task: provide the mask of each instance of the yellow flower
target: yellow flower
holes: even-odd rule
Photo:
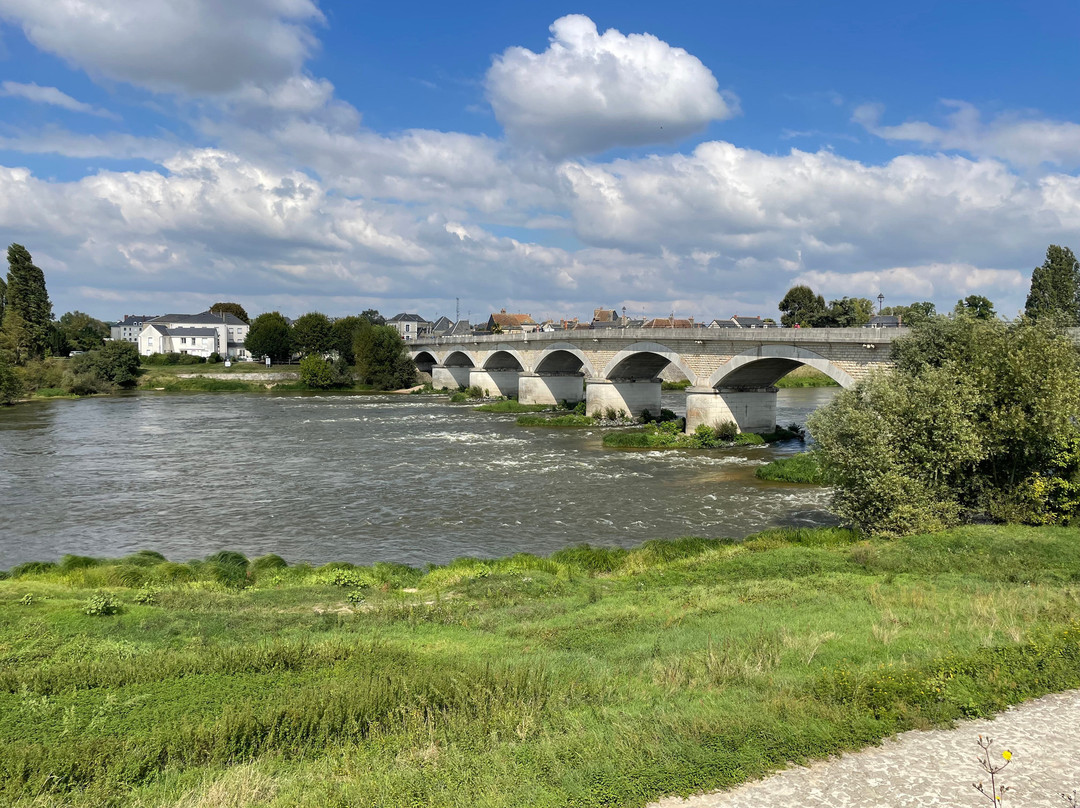
[[[1007,750],[1003,751],[1002,756],[1006,761],[1011,760],[1012,755],[1010,750]]]

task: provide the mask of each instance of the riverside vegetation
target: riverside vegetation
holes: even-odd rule
[[[253,561],[226,551],[199,562],[175,563],[149,551],[106,563],[78,556],[16,567],[0,581],[0,801],[13,806],[639,806],[661,795],[730,786],[778,767],[871,744],[892,733],[989,713],[1045,692],[1080,686],[1080,530],[981,525],[887,541],[862,541],[846,529],[774,530],[738,542],[697,539],[648,542],[633,550],[574,546],[545,559],[525,554],[497,560],[466,559],[424,571],[396,565],[288,565],[275,555]]]

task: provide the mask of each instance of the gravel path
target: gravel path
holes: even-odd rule
[[[651,808],[754,808],[824,806],[831,808],[867,808],[911,806],[983,806],[990,802],[971,787],[973,782],[984,781],[989,790],[989,779],[978,765],[978,735],[993,737],[992,758],[1001,763],[1000,752],[1007,747],[1014,757],[1000,777],[1009,788],[1001,805],[1028,808],[1067,808],[1061,792],[1076,790],[1080,806],[1080,690],[1045,697],[1013,707],[993,719],[965,721],[948,730],[911,731],[887,740],[882,745],[789,770],[727,791],[695,796],[685,800],[673,796],[652,804]]]

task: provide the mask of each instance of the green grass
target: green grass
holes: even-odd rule
[[[800,366],[776,382],[775,386],[779,388],[801,388],[834,387],[840,386],[828,376],[814,368],[807,366]]]
[[[551,416],[535,415],[523,415],[518,417],[516,422],[518,426],[533,426],[558,428],[594,426],[596,422],[593,417],[571,413],[567,414]]]
[[[1042,693],[1080,686],[1080,530],[979,526],[885,542],[862,542],[844,529],[773,530],[740,542],[697,538],[648,542],[632,550],[578,546],[545,558],[524,554],[496,560],[465,559],[423,571],[397,565],[288,565],[274,555],[254,562],[229,552],[182,565],[148,552],[108,562],[72,555],[52,564],[24,565],[0,583],[0,804],[16,806],[492,806],[640,806],[662,795],[731,786],[783,766],[869,745],[894,732],[990,713]],[[120,602],[120,614],[100,617],[83,613],[99,591]]]
[[[703,433],[686,434],[677,430],[674,421],[666,424],[651,424],[639,429],[611,431],[604,435],[602,442],[605,447],[612,448],[685,449],[705,449],[728,448],[735,446],[764,445],[768,443],[792,439],[798,437],[799,433],[779,426],[773,433],[762,433],[741,432],[736,434],[729,440],[720,437],[711,429]]]
[[[554,410],[555,408],[549,405],[537,404],[532,405],[522,404],[515,399],[506,399],[476,406],[472,409],[479,412],[502,413],[534,413]]]
[[[787,458],[781,458],[756,469],[755,474],[758,478],[769,481],[815,484],[819,485],[823,483],[823,476],[815,455],[809,452],[802,452]]]

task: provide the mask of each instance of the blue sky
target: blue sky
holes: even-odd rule
[[[198,310],[219,299],[238,300],[251,311],[354,313],[366,308],[452,315],[456,297],[475,320],[500,307],[544,317],[587,316],[597,305],[700,317],[776,313],[776,303],[793,283],[808,283],[827,297],[885,295],[889,304],[929,298],[945,309],[966,294],[986,294],[1008,315],[1022,307],[1030,274],[1050,242],[1080,247],[1080,111],[1076,106],[1080,7],[1075,3],[907,3],[900,9],[850,2],[675,4],[426,3],[373,5],[320,0],[78,0],[0,0],[0,238],[25,244],[45,271],[56,313],[77,308],[109,320],[128,313]]]

